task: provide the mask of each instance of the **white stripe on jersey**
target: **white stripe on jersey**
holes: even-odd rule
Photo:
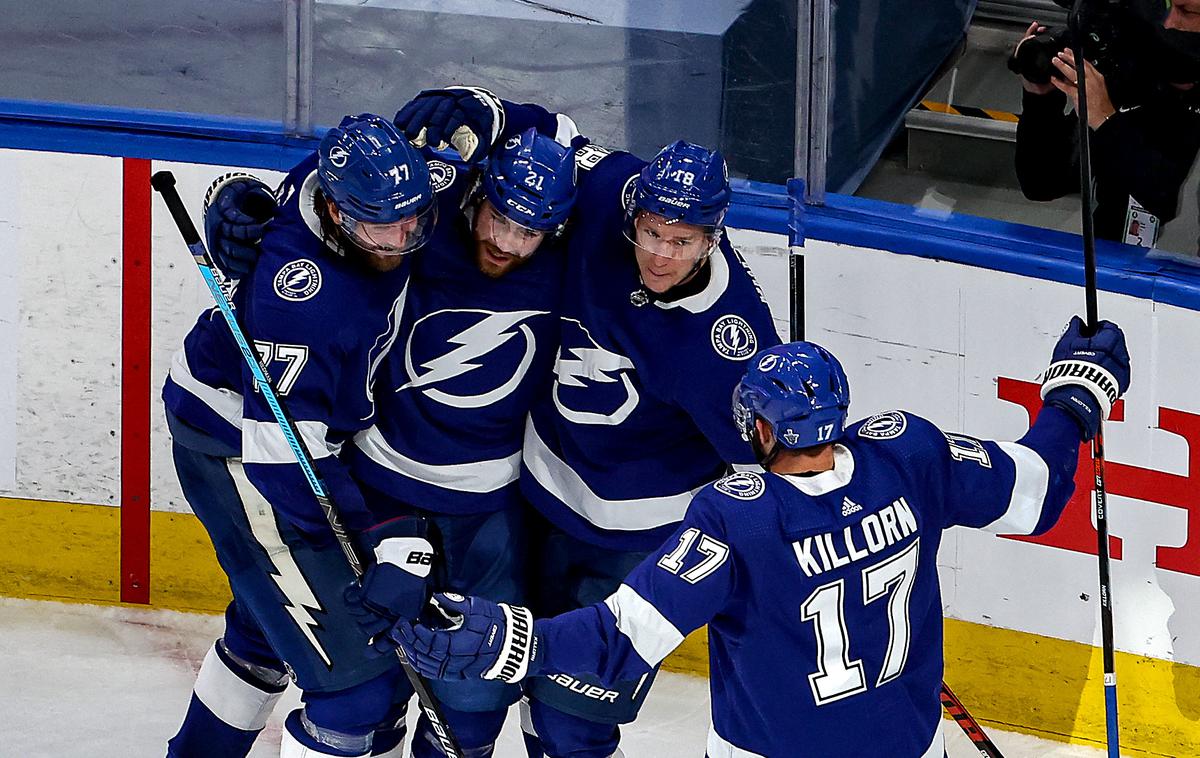
[[[258,421],[247,419],[242,424],[242,459],[244,463],[261,464],[281,464],[296,463],[297,459],[277,422],[273,421]],[[326,424],[316,421],[297,421],[296,426],[305,446],[314,460],[337,454],[340,450],[340,445],[330,445],[326,439],[328,428]]]
[[[997,446],[1013,461],[1015,474],[1012,492],[1008,508],[1002,516],[983,528],[993,533],[1023,535],[1031,534],[1040,519],[1047,492],[1049,480],[1049,470],[1044,460],[1030,448],[1011,442],[996,442]]]
[[[194,686],[194,694],[216,717],[226,724],[243,731],[257,731],[264,728],[282,692],[267,692],[245,681],[230,669],[218,655],[214,647],[210,648],[202,664]]]
[[[537,433],[531,418],[527,420],[524,441],[523,459],[537,483],[567,507],[598,528],[617,531],[640,531],[681,522],[693,497],[702,487],[672,495],[624,500],[607,500],[594,493],[581,477],[549,449]]]
[[[581,135],[577,125],[572,119],[564,114],[558,113],[556,116],[556,132],[554,137],[555,141],[564,147],[569,148],[574,138]]]
[[[235,428],[240,429],[243,421],[243,399],[241,395],[228,389],[218,389],[205,384],[192,375],[185,351],[182,347],[173,357],[169,375],[175,384],[200,400]]]
[[[328,668],[333,665],[328,654],[315,635],[315,629],[321,627],[311,612],[326,613],[278,528],[273,508],[246,476],[243,465],[234,459],[228,459],[226,465],[234,482],[253,536],[269,558],[276,571],[271,577],[286,599],[283,608],[290,616]]]
[[[721,737],[716,731],[714,727],[710,727],[706,748],[706,758],[766,758],[760,754],[739,748]]]
[[[483,494],[496,491],[519,478],[521,455],[520,450],[505,458],[454,464],[429,464],[409,458],[392,448],[378,427],[373,426],[355,435],[354,442],[361,451],[381,466],[417,481],[455,491]]]
[[[624,583],[603,602],[615,616],[617,629],[628,638],[639,657],[650,666],[656,666],[671,652],[683,642],[684,636],[657,608],[643,598],[631,587]]]

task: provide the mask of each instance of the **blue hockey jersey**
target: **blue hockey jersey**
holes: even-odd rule
[[[747,268],[725,239],[710,258],[708,282],[700,291],[669,303],[644,297],[632,244],[624,235],[625,199],[645,162],[629,154],[586,145],[577,152],[580,186],[568,247],[559,351],[552,390],[534,405],[525,438],[520,488],[532,505],[558,527],[580,539],[616,550],[650,550],[675,528],[697,489],[723,474],[728,463],[754,463],[753,453],[731,421],[730,396],[753,354],[779,341],[771,316]]]
[[[495,280],[484,275],[476,265],[473,239],[466,217],[440,226],[427,249],[413,259],[413,272],[398,341],[380,369],[376,393],[376,423],[358,435],[346,454],[356,478],[397,501],[439,513],[472,513],[498,510],[519,503],[518,480],[525,419],[535,396],[546,395],[558,342],[558,318],[564,251],[551,242],[526,263]]]
[[[276,385],[349,528],[358,530],[374,523],[346,466],[337,457],[345,442],[371,423],[374,413],[373,380],[382,359],[397,337],[409,278],[409,260],[393,271],[381,274],[338,255],[324,244],[314,202],[318,188],[315,153],[289,172],[279,190],[280,208],[266,229],[254,273],[237,284],[233,299],[241,324],[270,371]],[[295,458],[219,313],[215,308],[202,315],[174,359],[163,394],[173,434],[180,444],[214,454],[241,457],[248,478],[277,511],[306,533],[327,531],[327,522]],[[451,193],[438,192],[439,214],[453,219],[459,202]],[[437,190],[451,186],[439,179],[438,167],[430,165]]]
[[[1017,443],[984,441],[942,431],[922,418],[895,410],[851,426],[835,450],[835,468],[812,476],[736,473],[707,486],[697,495],[678,530],[604,602],[536,623],[543,672],[595,673],[607,682],[634,679],[656,665],[693,630],[708,623],[713,726],[706,751],[710,758],[872,758],[942,758],[939,691],[942,674],[942,614],[936,560],[942,529],[958,524],[1009,534],[1042,533],[1055,523],[1071,494],[1079,444],[1078,426],[1058,408],[1043,408],[1033,428]]]

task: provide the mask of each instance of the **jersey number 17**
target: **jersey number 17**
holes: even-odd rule
[[[844,609],[845,577],[815,589],[799,608],[802,621],[815,623],[818,670],[807,676],[817,705],[823,705],[864,692],[868,687],[861,659],[851,659],[851,642]],[[911,635],[909,613],[909,603],[917,571],[919,544],[918,538],[903,551],[861,571],[863,604],[868,606],[886,595],[889,626],[888,646],[881,671],[875,685],[880,686],[900,676],[906,663]]]

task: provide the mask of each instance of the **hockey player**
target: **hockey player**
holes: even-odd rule
[[[289,173],[279,192],[280,205],[261,242],[262,255],[252,275],[239,282],[233,300],[246,332],[267,364],[316,464],[369,563],[360,590],[336,539],[217,310],[204,313],[175,357],[164,393],[176,467],[186,498],[209,533],[233,591],[225,632],[203,663],[184,724],[168,746],[168,756],[244,756],[291,676],[304,691],[304,707],[288,715],[281,753],[285,757],[400,755],[403,734],[402,709],[392,696],[403,677],[395,660],[364,655],[369,635],[358,620],[375,618],[368,610],[394,616],[412,613],[423,601],[431,551],[421,519],[406,518],[378,524],[336,453],[372,414],[371,375],[395,332],[409,274],[407,254],[423,246],[434,232],[441,202],[457,211],[457,200],[437,196],[425,160],[385,119],[365,114],[347,118],[323,138],[317,151]],[[230,177],[246,191],[247,177]]]
[[[396,341],[374,374],[375,424],[357,436],[342,454],[376,519],[383,521],[414,513],[430,517],[440,538],[435,585],[512,602],[522,601],[525,531],[516,483],[525,418],[534,393],[546,382],[557,344],[557,312],[563,263],[562,236],[575,196],[574,153],[532,128],[507,138],[490,156],[481,178],[468,165],[425,147],[435,185],[444,197],[466,197],[463,209],[443,207],[442,218],[420,256],[414,256]],[[520,695],[520,687],[495,683],[435,684],[434,690],[465,755],[475,758],[490,755],[508,708]],[[219,229],[223,266],[243,275],[254,269],[262,220],[244,214],[237,199],[219,194],[205,220]],[[577,133],[571,121],[531,107],[524,110],[534,123],[567,142]],[[423,715],[413,739],[413,754],[419,758],[441,754]],[[412,692],[402,681],[396,698],[405,701]]]
[[[436,595],[434,602],[455,626],[446,631],[400,622],[390,634],[427,676],[517,681],[534,674],[593,672],[606,684],[648,673],[693,630],[708,623],[712,714],[707,756],[756,758],[844,757],[941,758],[943,749],[938,689],[942,674],[942,618],[936,559],[942,529],[959,524],[1007,534],[1040,534],[1055,524],[1072,492],[1080,440],[1090,439],[1130,380],[1129,362],[1122,332],[1108,321],[1089,339],[1075,317],[1056,347],[1042,390],[1044,405],[1030,431],[1016,443],[987,441],[943,432],[926,420],[900,410],[882,413],[844,429],[850,391],[841,366],[829,352],[811,343],[791,343],[761,352],[734,393],[734,420],[750,440],[768,473],[736,473],[700,490],[678,529],[603,602],[535,623],[529,610],[462,596]]]
[[[399,338],[377,375],[375,425],[359,435],[345,457],[379,519],[415,514],[427,518],[437,530],[440,560],[435,572],[435,586],[512,603],[525,603],[526,513],[517,485],[525,420],[535,395],[544,394],[557,348],[562,273],[565,261],[562,236],[575,199],[574,152],[532,129],[514,136],[492,153],[477,190],[456,222],[440,226],[424,252],[416,257]],[[433,690],[467,758],[490,757],[508,709],[520,696],[520,686],[495,682],[434,682]],[[438,742],[423,717],[411,742],[415,758],[440,757]]]
[[[539,515],[531,554],[535,611],[549,616],[601,600],[678,524],[694,492],[726,471],[728,463],[753,464],[753,453],[721,410],[757,348],[778,342],[771,316],[748,271],[723,235],[723,225],[731,194],[725,162],[719,153],[682,141],[664,148],[649,164],[629,153],[609,151],[578,138],[579,193],[569,238],[559,351],[553,384],[535,404],[526,430],[520,487]],[[607,688],[567,687],[559,679],[537,678],[526,685],[531,711],[523,722],[531,755],[607,758],[617,750],[620,723],[632,722],[649,688],[649,674]],[[396,124],[410,136],[494,131],[491,122],[452,108],[450,96],[422,93],[431,104],[419,113],[401,113]]]

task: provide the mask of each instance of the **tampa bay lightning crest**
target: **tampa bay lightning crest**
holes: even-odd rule
[[[537,353],[536,336],[527,321],[548,312],[533,310],[495,312],[479,309],[447,309],[433,312],[419,319],[413,326],[404,350],[404,362],[409,380],[395,391],[417,390],[436,402],[456,408],[483,408],[503,399],[519,387]]]
[[[907,427],[907,420],[904,414],[898,411],[889,411],[872,416],[861,425],[858,432],[859,436],[864,438],[882,440],[892,439],[903,434]]]
[[[300,301],[308,300],[320,290],[322,284],[320,270],[312,261],[305,259],[298,259],[285,264],[274,277],[273,284],[276,294],[287,300]]]
[[[562,317],[562,340],[556,365],[556,381],[554,387],[554,401],[560,413],[570,422],[581,424],[618,425],[628,418],[638,404],[640,398],[631,376],[635,367],[629,358],[601,347],[586,328],[578,320]]]
[[[765,490],[765,483],[759,474],[752,472],[738,472],[725,477],[714,483],[714,489],[735,498],[745,500],[757,499]]]

